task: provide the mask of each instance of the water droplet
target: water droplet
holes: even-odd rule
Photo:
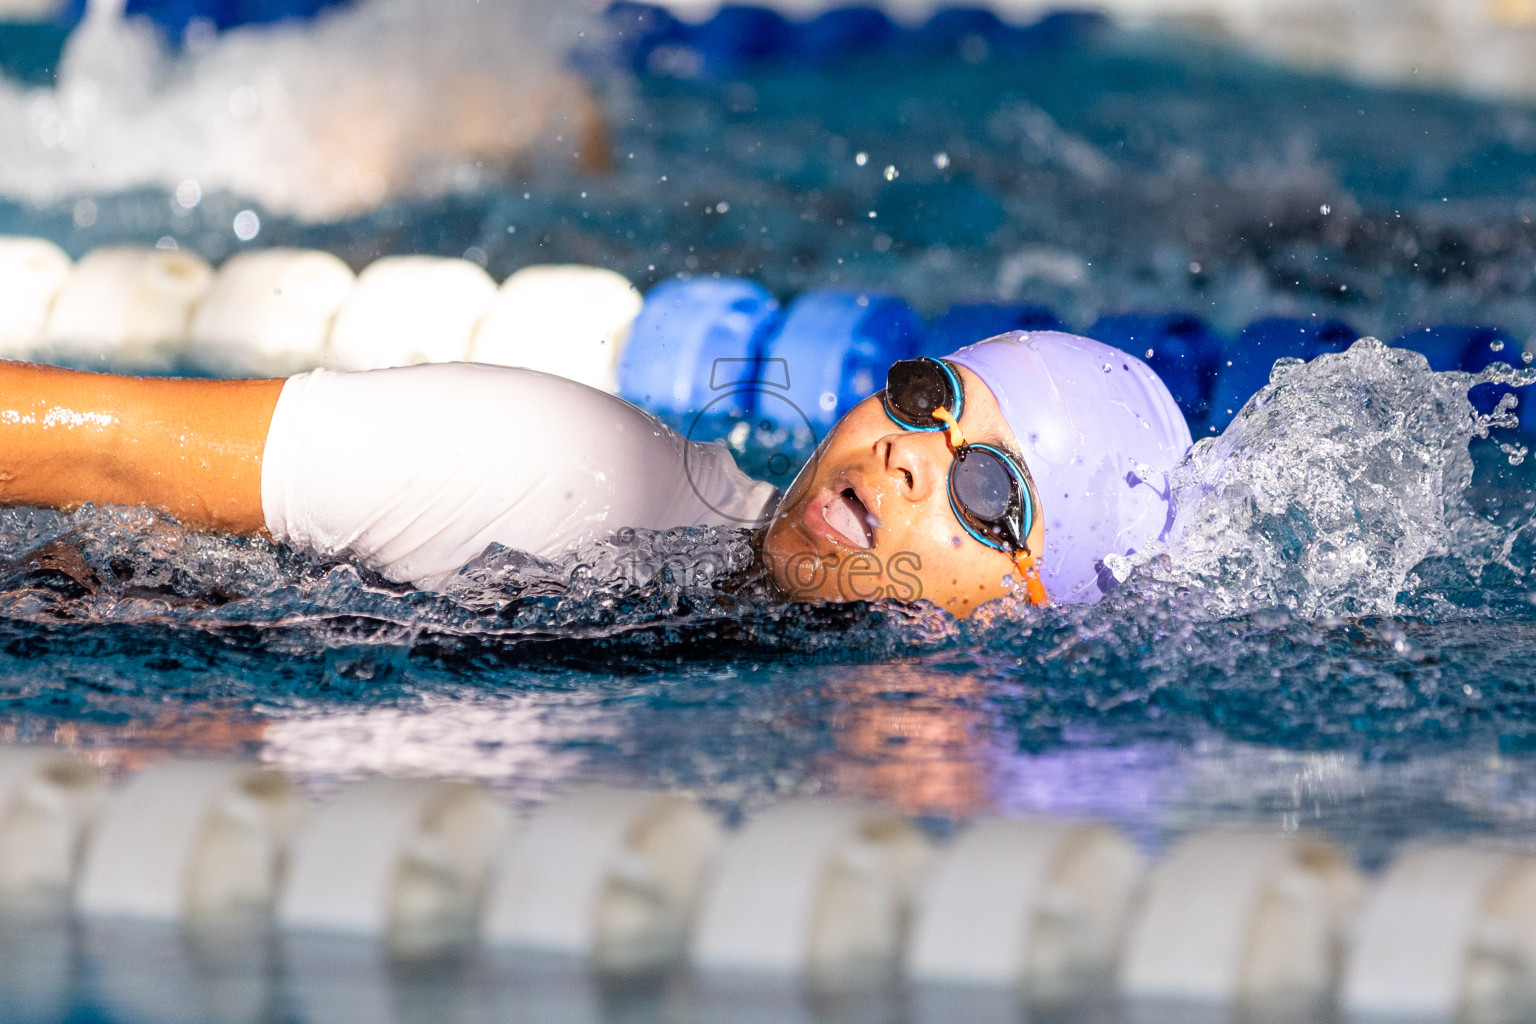
[[[1505,342],[1501,339],[1495,339],[1490,344],[1490,349],[1494,352],[1502,352],[1505,347]]]
[[[894,165],[887,165],[883,173],[885,180],[889,181],[893,181],[900,175]]]
[[[1149,359],[1153,358],[1155,354],[1155,350],[1149,347],[1145,352],[1145,358]]]
[[[241,210],[235,217],[233,221],[233,230],[237,238],[242,241],[251,241],[260,233],[260,219],[254,211],[248,210]]]
[[[867,164],[868,160],[868,153],[861,151],[855,154],[855,163],[859,166],[863,166]]]
[[[933,160],[934,165],[937,169],[942,170],[946,169],[950,163],[950,159],[947,153],[943,152],[939,152],[934,155]]]
[[[1331,214],[1331,206],[1328,204],[1324,204],[1320,206],[1320,213],[1324,216]]]

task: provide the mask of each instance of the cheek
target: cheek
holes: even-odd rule
[[[983,547],[965,533],[950,511],[946,500],[940,513],[927,508],[924,515],[912,517],[902,530],[893,530],[879,553],[888,566],[893,558],[903,557],[921,588],[921,596],[957,615],[964,616],[976,607],[1007,593],[1003,580],[1014,573],[1012,561],[1005,554]]]
[[[966,548],[970,539],[954,516],[948,504],[947,491],[931,496],[920,505],[904,504],[889,521],[888,539],[901,547],[920,550],[937,558],[948,558],[956,556]]]
[[[788,514],[782,514],[770,524],[762,542],[762,554],[776,578],[780,578],[784,563],[796,557],[809,553],[811,550],[808,542],[788,525]]]
[[[818,475],[822,461],[822,450],[818,448],[796,475],[786,490],[781,502],[780,508],[786,511],[803,501],[807,493],[811,490]]]

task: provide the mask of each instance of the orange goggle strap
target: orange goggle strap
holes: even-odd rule
[[[948,440],[952,449],[957,449],[965,445],[964,435],[957,420],[947,408],[941,406],[933,411],[932,416],[945,424],[948,429]]]
[[[1044,607],[1050,603],[1042,581],[1039,577],[1035,555],[1025,548],[1013,553],[1013,560],[1024,582],[1028,598],[1033,606]],[[957,420],[947,408],[939,407],[931,414],[946,425],[948,432],[948,440],[952,449],[957,449],[965,445],[964,435]]]
[[[1027,549],[1021,549],[1013,554],[1014,561],[1025,583],[1026,593],[1031,604],[1038,607],[1047,606],[1050,602],[1042,581],[1040,580],[1035,556]]]

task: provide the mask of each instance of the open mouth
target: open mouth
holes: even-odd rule
[[[874,545],[873,517],[853,488],[849,487],[834,495],[824,508],[822,514],[828,526],[851,545],[861,549],[871,549]]]

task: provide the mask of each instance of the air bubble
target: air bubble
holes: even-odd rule
[[[241,241],[251,241],[259,234],[261,226],[259,216],[252,210],[241,210],[234,218],[232,227],[235,235]]]

